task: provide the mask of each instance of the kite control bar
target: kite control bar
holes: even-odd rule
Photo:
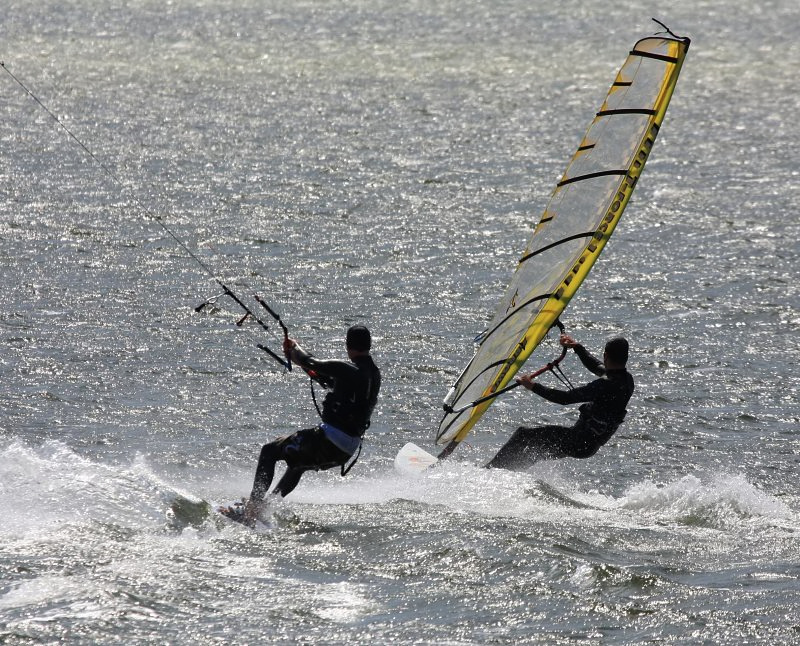
[[[199,312],[222,296],[228,296],[243,309],[245,313],[236,324],[240,327],[248,317],[253,318],[265,331],[270,329],[265,322],[255,315],[252,311],[232,289],[225,284],[195,252],[190,249],[171,227],[164,222],[162,217],[154,212],[140,200],[134,197],[134,201],[139,205],[143,212],[159,226],[200,268],[214,280],[223,291],[223,293],[208,299],[194,309]],[[126,183],[67,127],[61,119],[52,111],[6,66],[4,62],[0,60],[0,66],[38,105],[97,165],[105,174],[119,186],[124,187]],[[255,300],[264,307],[279,324],[288,339],[288,332],[280,317],[258,296],[254,294]],[[264,345],[257,346],[265,351],[288,370],[291,370],[291,362],[284,359]]]

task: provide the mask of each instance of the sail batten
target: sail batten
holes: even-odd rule
[[[618,109],[602,110],[597,113],[596,116],[601,117],[605,116],[629,114],[641,114],[654,116],[657,112],[656,110],[645,108],[626,108],[624,109]]]
[[[522,255],[509,285],[486,331],[476,339],[477,351],[448,394],[446,411],[436,435],[437,444],[461,442],[491,404],[491,399],[466,410],[460,410],[465,405],[497,392],[506,386],[547,334],[584,280],[613,232],[633,192],[659,131],[689,45],[689,39],[655,36],[638,41],[628,55],[553,193]]]
[[[572,183],[600,177],[619,175],[625,175],[628,173],[628,169],[617,169],[611,170],[599,171],[569,178],[559,182],[557,186],[562,187]]]
[[[547,245],[523,256],[519,261],[520,264],[525,262],[534,257],[540,254],[555,248],[563,244],[584,238],[590,237],[594,235],[594,231],[580,233],[574,234]]]
[[[663,55],[652,52],[638,50],[634,48],[630,53],[631,56],[638,56],[644,58],[650,58],[674,64],[676,64],[683,61],[681,56],[680,58],[671,56]]]

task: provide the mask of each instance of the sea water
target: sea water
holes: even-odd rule
[[[1,2],[0,59],[52,113],[52,117],[0,69],[0,272],[0,398],[0,642],[9,643],[781,644],[800,643],[800,417],[798,257],[800,190],[796,130],[799,8],[790,0],[759,3],[678,0],[660,8],[641,2],[455,2],[188,0]],[[402,477],[391,466],[397,450],[410,440],[431,451],[442,399],[469,357],[553,188],[634,41],[659,30],[651,15],[693,41],[667,117],[634,198],[603,255],[563,317],[570,333],[597,353],[613,334],[630,338],[637,388],[624,426],[593,459],[542,463],[522,473],[480,469],[519,424],[570,423],[577,414],[518,390],[496,403],[450,462],[417,478]],[[294,337],[320,357],[344,358],[343,331],[356,321],[370,326],[385,385],[360,460],[345,479],[335,471],[307,474],[292,496],[274,505],[258,532],[208,519],[181,523],[169,511],[177,497],[220,505],[247,495],[261,443],[317,422],[307,379],[298,370],[288,373],[255,346],[280,347],[280,331],[233,325],[241,313],[223,298],[200,314],[193,308],[222,289],[158,224],[157,217],[216,275],[245,294],[255,289],[282,315]],[[571,354],[563,366],[578,384],[590,378]],[[530,360],[536,368],[558,353],[549,345]],[[53,117],[96,156],[93,160]]]

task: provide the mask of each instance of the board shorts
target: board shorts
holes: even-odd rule
[[[298,468],[310,470],[325,470],[343,465],[350,459],[351,455],[341,450],[328,440],[322,428],[316,427],[301,430],[287,436],[275,440],[281,452],[281,457],[287,464],[288,468]]]

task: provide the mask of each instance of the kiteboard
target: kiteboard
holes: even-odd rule
[[[408,443],[400,449],[395,458],[394,462],[394,466],[397,471],[405,475],[418,475],[437,463],[438,459],[434,456],[413,443]]]
[[[256,527],[254,521],[245,519],[244,510],[246,498],[228,505],[214,507],[211,503],[204,500],[194,500],[178,494],[171,502],[167,513],[167,517],[173,525],[181,529],[189,526],[198,527],[207,521],[212,516],[220,518],[252,528]]]
[[[249,519],[245,517],[245,509],[246,499],[242,498],[241,500],[226,506],[221,506],[216,509],[217,513],[229,520],[251,528],[251,529],[255,527],[255,519]]]

